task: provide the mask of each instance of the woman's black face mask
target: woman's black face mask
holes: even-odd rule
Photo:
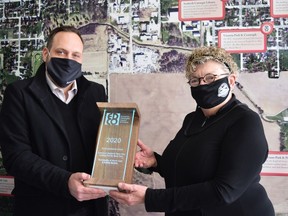
[[[205,85],[200,85],[196,87],[191,87],[191,94],[192,96],[195,100],[198,106],[199,106],[206,109],[214,107],[222,103],[228,96],[230,91],[230,87],[228,79],[228,76],[223,78],[215,81],[209,84]]]

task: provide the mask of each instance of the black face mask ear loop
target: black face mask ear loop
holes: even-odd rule
[[[231,69],[229,65],[225,62],[222,63],[227,67],[227,70],[228,68],[230,75],[231,73]]]

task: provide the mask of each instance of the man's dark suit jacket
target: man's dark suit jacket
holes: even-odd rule
[[[67,182],[71,174],[70,169],[73,158],[70,151],[69,135],[65,129],[61,114],[56,108],[51,91],[46,81],[45,72],[45,64],[43,63],[38,70],[35,77],[15,82],[9,85],[6,89],[0,116],[0,142],[2,150],[3,162],[7,172],[15,177],[15,189],[13,190],[16,200],[16,213],[21,211],[20,215],[33,215],[35,209],[35,216],[38,210],[42,212],[40,215],[66,215],[66,206],[81,206],[83,202],[79,202],[70,195]],[[82,170],[88,173],[91,173],[95,149],[96,136],[100,120],[100,112],[95,102],[104,102],[107,100],[104,87],[100,84],[88,81],[83,75],[77,81],[78,91],[77,95],[78,99],[77,112],[77,119],[85,155],[87,161],[83,162],[88,164],[88,170]],[[99,202],[97,209],[104,209],[106,203],[106,199],[99,199],[92,202]],[[100,213],[96,215],[104,215]]]

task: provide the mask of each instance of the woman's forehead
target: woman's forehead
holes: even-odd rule
[[[205,62],[201,64],[199,64],[197,65],[194,72],[197,73],[197,72],[201,72],[201,73],[205,72],[205,74],[207,73],[222,72],[223,70],[223,65],[221,63],[214,61],[210,60]]]

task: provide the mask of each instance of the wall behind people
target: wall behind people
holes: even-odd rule
[[[136,102],[141,110],[141,117],[140,138],[157,152],[162,153],[163,150],[176,133],[181,126],[185,114],[192,111],[196,105],[190,93],[190,89],[185,79],[184,74],[137,74],[133,75],[125,74],[110,74],[110,85],[114,87],[110,89],[110,100],[114,102]],[[239,82],[245,87],[241,89],[235,88],[234,92],[237,98],[248,105],[250,108],[259,113],[260,109],[269,114],[273,113],[273,110],[284,110],[287,106],[287,100],[278,101],[281,97],[275,97],[275,95],[282,95],[282,91],[287,91],[288,87],[286,84],[288,77],[288,73],[284,73],[278,80],[272,79],[267,79],[267,74],[244,73],[240,75]],[[287,186],[287,176],[262,176],[262,183],[267,190],[272,201],[276,211],[279,215],[287,213],[287,199],[288,195]],[[262,119],[270,150],[279,151],[279,128],[275,122],[266,121]],[[146,182],[146,185],[153,187],[163,187],[163,180],[157,173],[149,177],[136,173],[139,182]],[[123,206],[121,209],[125,214],[132,209]],[[142,211],[143,215],[150,215],[144,211],[143,207],[137,210]],[[276,88],[272,91],[266,86],[272,86]],[[258,81],[262,85],[257,85]],[[151,178],[155,179],[152,182]]]
[[[261,0],[239,1],[235,0],[223,1],[224,7],[223,17],[216,19],[206,19],[186,21],[180,21],[178,16],[181,9],[178,5],[178,1],[132,1],[133,4],[103,1],[21,1],[0,1],[0,43],[0,108],[3,97],[2,93],[8,83],[34,75],[41,62],[41,51],[45,41],[45,37],[50,30],[59,25],[74,25],[81,30],[85,43],[83,68],[86,78],[105,84],[110,102],[136,102],[140,108],[141,116],[140,137],[157,151],[161,153],[172,137],[179,128],[184,116],[196,107],[191,97],[190,90],[184,76],[185,63],[187,56],[194,47],[205,45],[219,45],[218,34],[223,33],[222,38],[231,35],[259,35],[259,41],[264,40],[260,50],[234,50],[234,56],[241,70],[238,88],[234,89],[238,98],[247,104],[259,114],[262,118],[270,149],[276,151],[288,151],[287,137],[288,131],[287,126],[288,106],[287,97],[288,55],[288,12],[280,6],[287,4],[287,0]],[[262,180],[271,198],[277,213],[288,213],[288,189],[287,176],[263,176]],[[164,187],[162,179],[155,174],[148,176],[135,171],[134,180],[153,187]],[[134,215],[138,211],[151,216],[138,207],[128,208],[120,206],[121,215]],[[0,161],[0,171],[4,172]],[[245,31],[239,33],[235,29]]]

